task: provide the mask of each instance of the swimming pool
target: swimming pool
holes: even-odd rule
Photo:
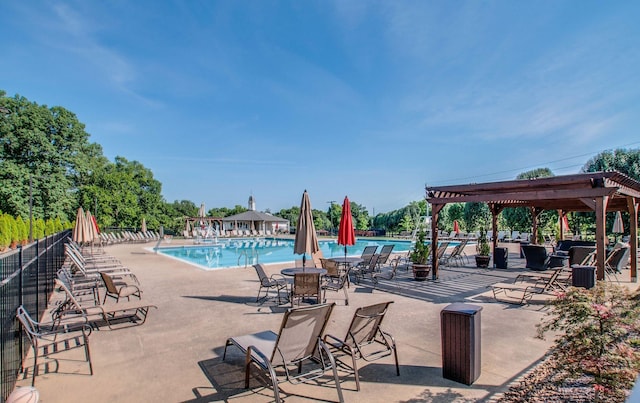
[[[157,252],[169,257],[180,260],[206,270],[212,270],[224,268],[241,267],[258,263],[277,263],[292,262],[303,257],[293,253],[294,239],[226,239],[210,245],[188,245],[176,247],[159,247]],[[347,255],[360,256],[365,246],[373,245],[384,245],[391,244],[395,245],[393,252],[407,252],[411,247],[411,242],[398,240],[391,241],[383,240],[357,240],[356,245],[347,247]],[[324,257],[335,257],[344,256],[344,246],[338,245],[335,240],[320,240],[319,245]]]

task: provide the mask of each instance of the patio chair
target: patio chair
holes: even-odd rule
[[[32,319],[24,307],[21,304],[17,309],[16,316],[21,324],[33,350],[34,365],[31,385],[34,386],[36,377],[38,370],[38,358],[50,359],[52,355],[75,349],[84,348],[85,360],[88,362],[90,375],[93,375],[92,362],[91,362],[89,346],[89,336],[91,333],[91,328],[86,322],[79,327],[78,331],[68,332],[68,328],[57,328],[40,323]],[[22,363],[22,372],[25,372],[24,361]],[[57,372],[58,361],[53,359],[56,365]]]
[[[521,248],[526,260],[525,267],[532,270],[536,270],[543,271],[549,269],[549,265],[551,257],[549,256],[545,247],[538,245],[522,245]]]
[[[341,339],[329,334],[324,335],[324,341],[333,353],[347,355],[351,357],[351,369],[354,374],[357,390],[360,390],[360,384],[357,363],[357,359],[362,359],[368,362],[377,360],[392,355],[394,356],[397,377],[400,375],[397,351],[395,341],[392,335],[382,330],[381,325],[389,305],[394,301],[390,301],[363,307],[357,308],[345,337]],[[335,357],[337,361],[347,367],[349,366],[341,360],[339,355]]]
[[[130,297],[133,296],[138,297],[138,299],[142,299],[141,294],[142,292],[138,286],[134,285],[125,284],[117,286],[112,276],[104,272],[100,272],[100,275],[103,281],[105,288],[105,296],[102,304],[106,303],[107,297],[114,298],[118,303],[120,300],[120,298],[127,298],[127,301],[130,301]]]
[[[319,268],[323,267],[322,264],[323,254],[321,250],[316,251],[318,252],[312,254],[311,256],[314,266],[314,267]]]
[[[260,295],[263,289],[265,289],[265,294],[262,299],[266,300],[268,296],[269,291],[273,289],[277,291],[278,304],[282,303],[280,295],[280,291],[284,290],[286,296],[288,293],[287,289],[288,287],[288,283],[286,279],[282,275],[278,274],[272,274],[270,277],[266,275],[263,265],[258,263],[253,266],[257,273],[259,278],[260,286],[256,302],[260,302]]]
[[[340,403],[344,401],[334,357],[321,338],[335,303],[298,308],[288,310],[285,314],[278,334],[269,330],[247,335],[227,338],[223,355],[223,361],[226,357],[227,347],[233,345],[240,349],[245,356],[245,388],[249,388],[250,373],[252,363],[269,374],[273,386],[275,401],[281,403],[278,373],[285,378],[281,381],[288,381],[294,384],[321,378],[327,370],[332,370]]]
[[[295,273],[290,297],[292,308],[295,300],[298,299],[298,305],[306,298],[315,298],[317,303],[320,303],[321,295],[320,273]]]
[[[351,267],[349,267],[345,270],[340,270],[338,265],[335,261],[326,260],[324,267],[327,271],[322,284],[323,302],[326,302],[326,291],[328,290],[338,292],[343,289],[345,297],[345,305],[349,305],[348,292],[347,288]]]

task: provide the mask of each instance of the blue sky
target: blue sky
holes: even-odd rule
[[[244,205],[252,193],[258,209],[276,211],[299,204],[303,190],[308,189],[313,208],[326,209],[330,200],[341,202],[345,195],[375,213],[390,211],[424,197],[424,186],[513,179],[519,172],[547,166],[557,175],[576,173],[590,157],[608,148],[640,148],[640,2],[628,1],[323,1],[46,1],[0,2],[0,89],[49,106],[60,105],[74,112],[110,160],[119,155],[143,163],[162,184],[166,201],[187,200],[210,207]]]

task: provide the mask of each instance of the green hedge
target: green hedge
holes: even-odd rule
[[[0,213],[0,251],[14,245],[27,242],[29,234],[29,220],[21,217],[14,217],[8,214],[4,214]],[[73,223],[69,222],[62,222],[60,218],[44,220],[40,218],[33,220],[32,227],[33,239],[40,239],[44,237],[73,227]]]

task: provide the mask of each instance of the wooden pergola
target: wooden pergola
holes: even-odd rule
[[[610,172],[597,172],[541,178],[486,183],[432,187],[426,186],[426,201],[432,205],[432,244],[438,244],[437,226],[440,211],[447,203],[483,202],[488,204],[492,215],[492,224],[493,234],[497,234],[497,216],[506,207],[528,207],[533,217],[532,239],[537,241],[537,218],[543,210],[558,210],[560,219],[567,212],[596,212],[596,227],[597,279],[604,280],[606,251],[605,233],[606,213],[614,211],[628,211],[630,218],[630,240],[631,282],[637,282],[638,218],[638,204],[640,200],[640,182],[616,171]],[[433,268],[433,280],[438,278],[438,260],[436,256],[437,248],[432,248]],[[493,248],[497,247],[497,237],[493,238]]]

